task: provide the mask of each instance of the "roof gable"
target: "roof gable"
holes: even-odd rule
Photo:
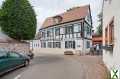
[[[76,7],[66,11],[66,12],[63,13],[52,17],[48,17],[44,22],[42,26],[42,28],[44,28],[58,24],[59,24],[72,21],[84,18],[89,14],[90,6],[91,5],[85,5],[87,6],[77,7]],[[56,18],[57,16],[61,17],[61,21],[56,22],[55,20],[55,16]]]

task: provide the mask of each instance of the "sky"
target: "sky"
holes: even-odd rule
[[[102,6],[101,7],[102,0],[29,0],[35,11],[37,16],[37,31],[38,33],[38,29],[42,26],[42,24],[47,17],[53,16],[64,12],[70,8],[78,6],[81,6],[90,4],[91,8],[92,15],[93,21],[93,26],[95,30],[96,27],[99,23],[96,21],[98,20],[97,15],[100,13]],[[0,0],[0,5],[2,5],[2,1],[3,1],[5,0]]]

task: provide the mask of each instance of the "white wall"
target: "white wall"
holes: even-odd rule
[[[40,40],[31,40],[30,43],[30,49],[40,48],[41,47],[41,43]]]
[[[113,52],[108,51],[104,50],[103,53],[103,59],[108,68],[110,69],[114,67],[119,68],[120,70],[120,61],[119,63],[120,57],[120,0],[112,0],[112,2],[111,3],[107,2],[105,2],[104,7],[104,13],[103,18],[104,16],[103,23],[104,21],[103,27],[104,25],[103,30],[103,38],[104,42],[103,40],[103,45],[105,45],[105,39],[104,41],[105,37],[105,29],[108,24],[114,15],[114,35],[115,33],[114,37],[115,35],[114,40],[114,47]]]

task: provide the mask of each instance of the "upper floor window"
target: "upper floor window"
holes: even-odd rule
[[[47,37],[50,37],[50,31],[48,29],[47,33]]]
[[[41,32],[42,37],[45,38],[45,32],[43,32],[45,31]]]
[[[92,30],[90,26],[89,25],[85,23],[84,25],[85,33],[86,31],[87,35],[91,35],[92,34]]]
[[[91,35],[91,30],[88,26],[87,29],[87,34]]]
[[[53,19],[54,23],[56,23],[56,24],[61,22],[62,21],[62,17],[60,16],[54,16]]]
[[[81,32],[81,24],[74,24],[74,32]]]
[[[47,32],[47,37],[51,37],[52,35],[52,29],[48,29]]]
[[[73,29],[73,25],[71,25],[66,27],[65,28],[65,34],[70,34],[74,32]]]
[[[55,28],[55,34],[56,36],[60,35],[60,28]]]
[[[91,24],[91,19],[90,14],[86,17],[86,21],[90,24]]]

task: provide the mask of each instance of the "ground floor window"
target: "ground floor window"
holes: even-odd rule
[[[61,48],[61,42],[54,42],[54,48]]]
[[[48,42],[48,48],[53,48],[53,42]]]
[[[75,49],[75,41],[65,41],[65,48],[71,48]]]
[[[86,44],[86,48],[90,48],[90,41],[87,41]]]
[[[46,48],[46,42],[41,42],[41,48]]]

